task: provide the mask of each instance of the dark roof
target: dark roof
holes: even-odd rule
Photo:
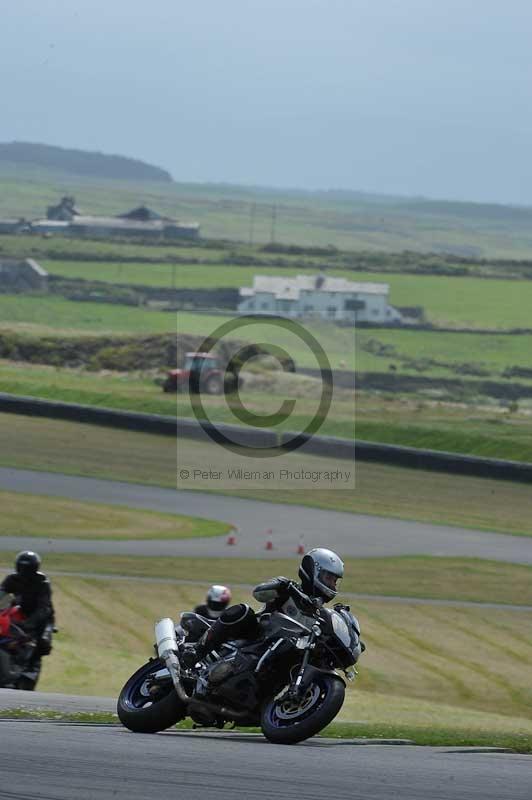
[[[117,216],[121,218],[142,221],[160,220],[165,219],[163,216],[144,205],[142,205]]]

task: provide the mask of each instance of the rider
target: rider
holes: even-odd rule
[[[20,608],[25,617],[24,621],[16,624],[26,633],[38,642],[25,673],[27,689],[34,689],[40,673],[41,665],[41,657],[50,654],[52,647],[51,641],[54,623],[54,612],[51,595],[51,585],[46,575],[38,571],[42,561],[36,551],[21,551],[16,557],[15,564],[15,571],[4,578],[0,585],[0,589],[15,596],[15,602]]]
[[[209,589],[206,596],[206,602],[193,608],[195,612],[205,618],[212,620],[217,620],[230,603],[232,596],[230,589],[222,585],[212,585]]]
[[[252,593],[256,600],[265,604],[260,614],[282,610],[287,611],[291,615],[308,612],[309,602],[293,591],[293,587],[299,588],[310,600],[315,609],[332,599],[337,595],[338,585],[344,573],[344,565],[339,556],[332,551],[324,548],[313,548],[303,558],[299,568],[300,586],[284,577],[278,577],[256,586]],[[204,635],[196,645],[189,645],[181,657],[185,665],[190,667],[202,660],[212,651],[230,639],[253,638],[259,633],[259,619],[249,605],[243,603],[227,608]]]

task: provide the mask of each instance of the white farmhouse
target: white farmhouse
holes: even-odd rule
[[[332,321],[343,321],[357,323],[391,324],[401,322],[402,318],[401,313],[388,304],[389,285],[381,283],[354,282],[341,278],[329,277],[321,274],[316,276],[308,275],[298,275],[294,277],[270,276],[254,276],[253,287],[242,287],[239,292],[241,299],[237,309],[240,314],[261,314],[295,318],[319,318]]]

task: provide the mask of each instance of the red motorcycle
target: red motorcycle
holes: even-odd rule
[[[27,689],[33,688],[35,681],[30,663],[38,643],[33,639],[20,627],[20,623],[24,622],[25,616],[14,602],[12,595],[0,592],[0,687],[4,688]]]

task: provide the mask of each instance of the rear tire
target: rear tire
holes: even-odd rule
[[[4,687],[12,683],[12,677],[11,660],[9,655],[4,651],[0,649],[0,687]]]
[[[299,708],[293,703],[273,698],[264,705],[261,716],[261,728],[266,738],[271,742],[281,744],[293,744],[309,738],[315,735],[325,728],[338,714],[343,704],[345,696],[345,686],[342,680],[329,674],[318,674],[310,686]]]
[[[16,688],[20,690],[29,691],[34,691],[36,687],[37,681],[29,679],[25,676],[21,676],[16,683]]]
[[[215,375],[212,375],[207,378],[204,383],[204,390],[206,394],[211,395],[218,395],[222,393],[223,388],[221,378]]]
[[[147,683],[151,675],[164,667],[164,663],[159,659],[153,659],[144,665],[131,676],[124,686],[117,701],[117,713],[122,724],[130,730],[137,733],[155,733],[166,729],[174,725],[186,716],[186,709],[184,704],[178,697],[172,684],[167,691],[159,696],[151,696],[147,690]]]

